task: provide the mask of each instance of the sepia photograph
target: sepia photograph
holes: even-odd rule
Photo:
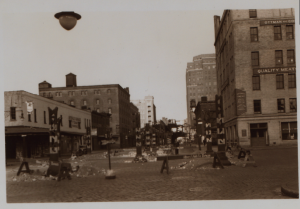
[[[2,145],[1,200],[2,208],[33,207],[83,207],[162,208],[203,207],[254,208],[299,208],[298,126],[297,119],[297,83],[296,68],[297,56],[296,43],[299,39],[299,2],[291,0],[282,1],[258,0],[247,2],[232,0],[219,1],[135,0],[40,1],[36,0],[12,1],[2,0],[0,4],[0,70],[3,114]]]

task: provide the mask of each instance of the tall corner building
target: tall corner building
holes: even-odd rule
[[[216,66],[216,59],[215,54],[204,54],[193,57],[193,62],[187,63],[186,76],[186,91],[187,113],[187,120],[188,124],[192,124],[190,114],[190,101],[195,98],[196,103],[202,99],[200,98],[206,96],[209,101],[214,100],[217,93],[217,89]]]
[[[146,97],[142,100],[131,100],[131,101],[138,109],[140,113],[140,124],[141,128],[145,127],[145,125],[146,123],[153,124],[156,122],[156,107],[154,103],[154,97],[152,96],[144,96]]]
[[[295,14],[294,9],[290,9],[232,10],[225,10],[220,20],[220,16],[214,16],[215,40],[215,49],[217,64],[217,80],[218,94],[223,96],[223,106],[225,125],[225,130],[227,143],[235,142],[241,145],[261,146],[293,143],[297,143],[297,115],[296,82],[295,43]]]

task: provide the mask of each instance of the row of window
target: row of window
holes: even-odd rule
[[[285,99],[277,99],[277,109],[278,113],[284,113],[285,111]],[[261,108],[261,100],[253,100],[254,108],[254,113],[256,114],[260,114],[262,113]],[[290,98],[289,101],[290,108],[290,112],[297,112],[297,102],[296,98]]]
[[[83,100],[82,103],[83,106],[87,106],[87,101],[85,100]],[[96,105],[100,105],[100,100],[98,99],[95,101]],[[70,105],[75,106],[75,102],[74,101],[70,101]],[[107,100],[108,104],[112,104],[112,100],[110,99]]]
[[[251,27],[250,30],[250,34],[251,42],[257,42],[259,41],[258,32],[258,27]],[[289,40],[294,39],[294,32],[293,25],[286,25],[286,39]],[[282,30],[280,25],[278,26],[274,26],[274,40],[282,40]]]
[[[283,51],[281,50],[275,50],[275,65],[283,65]],[[253,67],[256,67],[260,65],[259,60],[259,52],[257,51],[255,52],[251,52],[251,62]],[[295,64],[295,56],[294,49],[289,49],[291,50],[287,50],[287,64]]]
[[[75,96],[75,91],[69,91],[68,94],[68,96]],[[56,97],[62,97],[62,92],[57,92],[55,93]],[[102,91],[98,90],[94,90],[94,94],[96,95],[100,95],[101,94],[100,92]],[[87,91],[81,91],[81,96],[87,96]],[[109,88],[107,91],[107,94],[110,94],[111,92],[111,91]],[[46,93],[43,93],[44,98],[46,95]],[[49,95],[51,96],[50,93]]]
[[[284,74],[277,74],[276,77],[276,89],[284,89]],[[288,74],[288,88],[296,88],[296,74]],[[258,75],[256,75],[252,77],[253,90],[260,90],[260,76]]]

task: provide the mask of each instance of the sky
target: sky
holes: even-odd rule
[[[0,92],[22,90],[38,94],[38,83],[46,80],[54,87],[60,87],[65,86],[65,75],[71,72],[77,75],[77,85],[119,84],[123,87],[129,87],[132,100],[141,99],[149,95],[153,96],[156,107],[157,119],[164,117],[179,120],[186,119],[186,101],[185,72],[187,63],[192,61],[194,56],[209,53],[214,53],[214,36],[213,15],[222,15],[224,9],[295,8],[296,14],[296,34],[299,34],[299,0],[253,0],[249,1],[231,0],[111,0],[4,0],[0,0]],[[54,14],[63,11],[75,11],[82,16],[73,30],[67,31],[60,26],[58,20],[54,18]],[[243,208],[266,208],[275,201],[243,201]],[[212,206],[216,201],[204,201],[191,204],[186,202],[177,202],[171,208],[181,208],[189,206]],[[229,208],[240,207],[240,201],[221,201],[223,208],[224,204]],[[145,204],[141,203],[140,208],[161,207],[167,203],[155,202]],[[277,201],[276,205],[279,209],[291,204]],[[1,153],[5,152],[4,140],[2,140]],[[22,208],[33,207],[29,204],[21,204]],[[6,201],[5,195],[1,195],[1,203]],[[1,194],[6,194],[4,185],[1,190]],[[4,102],[1,101],[0,108],[4,109]],[[110,206],[102,202],[100,206]],[[1,175],[3,182],[3,186],[6,180]],[[4,128],[0,132],[4,137]],[[296,47],[299,42],[296,38]]]
[[[192,61],[194,56],[210,53],[215,53],[214,44],[214,26],[213,19],[214,15],[222,16],[223,12],[227,7],[214,5],[210,7],[203,3],[193,4],[181,4],[177,1],[143,1],[148,3],[143,5],[140,1],[83,1],[73,1],[72,7],[65,0],[60,4],[54,4],[49,1],[42,2],[31,0],[23,1],[4,1],[2,8],[4,12],[1,16],[2,62],[3,72],[2,72],[4,91],[24,90],[38,95],[38,83],[45,80],[55,87],[65,86],[65,75],[71,72],[77,75],[77,86],[87,85],[120,84],[123,88],[129,87],[131,100],[142,99],[146,96],[153,95],[156,108],[156,119],[166,118],[181,120],[187,118],[185,76],[187,63]],[[61,27],[54,14],[62,11],[74,11],[83,16],[72,31],[67,31]]]

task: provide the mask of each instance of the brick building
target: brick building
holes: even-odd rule
[[[113,137],[117,141],[114,147],[120,147],[125,136],[130,130],[130,99],[129,88],[122,88],[119,84],[103,85],[77,86],[76,75],[71,73],[66,76],[66,87],[54,87],[49,83],[45,81],[39,84],[39,95],[45,97],[71,105],[77,108],[87,110],[99,112],[99,113],[104,112],[111,114],[110,121],[110,125]]]
[[[100,112],[100,113],[96,111],[92,111],[91,113],[92,127],[91,133],[92,137],[92,140],[93,150],[107,149],[106,145],[102,145],[101,140],[108,140],[105,138],[105,134],[107,134],[111,132],[110,124],[110,120],[111,114],[104,112]]]
[[[202,96],[206,96],[208,100],[214,100],[215,96],[217,93],[217,89],[216,66],[216,61],[215,54],[204,54],[193,57],[193,62],[187,63],[186,74],[186,92],[187,112],[187,116],[188,124],[191,124],[190,106],[190,102],[193,98],[196,102],[200,101]]]
[[[141,100],[132,100],[131,102],[139,109],[140,115],[140,122],[141,128],[145,127],[146,122],[147,123],[152,124],[156,123],[156,107],[154,103],[154,97],[152,96],[145,96],[145,99]]]
[[[227,143],[235,141],[241,145],[262,146],[289,143],[297,143],[297,116],[296,93],[295,40],[295,36],[294,32],[295,28],[295,14],[294,9],[290,9],[232,10],[225,10],[220,20],[220,16],[214,16],[215,36],[215,49],[217,64],[217,79],[218,95],[223,95],[223,106]]]

